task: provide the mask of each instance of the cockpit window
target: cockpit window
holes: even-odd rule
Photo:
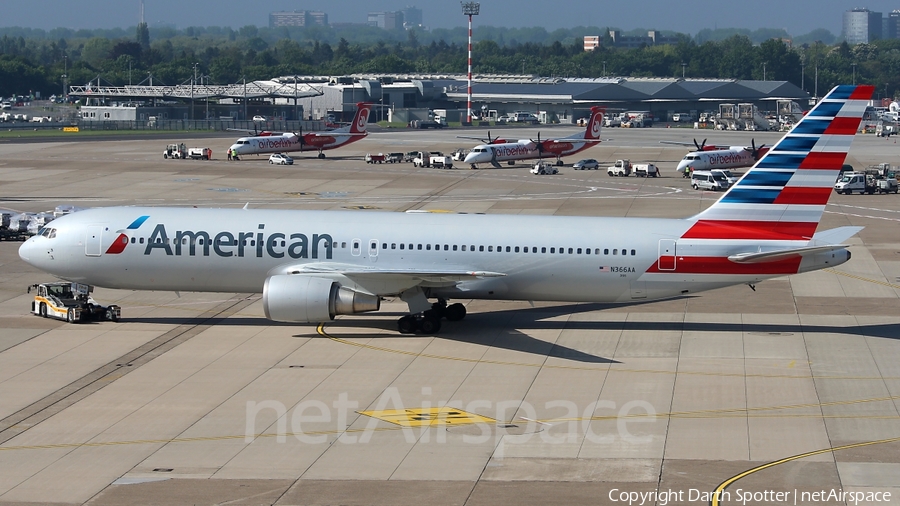
[[[41,228],[38,232],[38,235],[52,239],[56,237],[56,229],[54,228],[44,227],[45,228]]]

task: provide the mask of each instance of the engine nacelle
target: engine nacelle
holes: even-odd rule
[[[267,278],[263,290],[263,304],[266,317],[271,320],[282,322],[319,322],[333,320],[336,315],[342,315],[376,311],[380,308],[380,300],[378,296],[351,290],[330,279],[304,275],[275,275]]]

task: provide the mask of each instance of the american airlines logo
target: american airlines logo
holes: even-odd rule
[[[136,230],[150,217],[146,215],[138,218],[131,223],[127,228],[128,229],[118,231],[119,234],[107,250],[105,254],[119,254],[123,252],[129,241],[129,237],[125,232],[128,230]]]

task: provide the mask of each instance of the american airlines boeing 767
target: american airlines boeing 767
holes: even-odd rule
[[[833,267],[851,259],[845,241],[861,229],[853,226],[817,232],[817,227],[874,87],[870,86],[837,86],[713,205],[696,216],[680,219],[438,214],[424,213],[356,213],[349,211],[324,211],[123,207],[88,209],[57,219],[19,248],[20,257],[37,268],[69,281],[119,289],[224,292],[261,292],[266,317],[282,322],[321,322],[345,315],[376,311],[384,297],[398,297],[408,304],[410,314],[398,319],[399,332],[433,334],[440,329],[441,319],[461,320],[466,308],[452,299],[501,299],[622,303],[674,297],[737,284],[753,284],[769,278]]]

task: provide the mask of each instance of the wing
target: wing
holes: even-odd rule
[[[662,140],[664,141],[659,141],[660,144],[664,144],[675,145],[690,147],[696,147],[694,143],[675,141],[668,141]]]
[[[748,253],[743,253],[729,256],[727,259],[735,263],[761,263],[778,261],[797,256],[802,256],[839,250],[848,248],[850,246],[845,244],[841,245],[816,246],[790,249],[764,252]]]
[[[397,294],[416,286],[443,287],[452,286],[462,282],[507,276],[503,273],[460,268],[420,269],[367,267],[333,262],[317,262],[297,265],[285,265],[270,271],[268,275],[300,275],[342,278],[349,280],[364,288],[371,293],[379,295]]]

